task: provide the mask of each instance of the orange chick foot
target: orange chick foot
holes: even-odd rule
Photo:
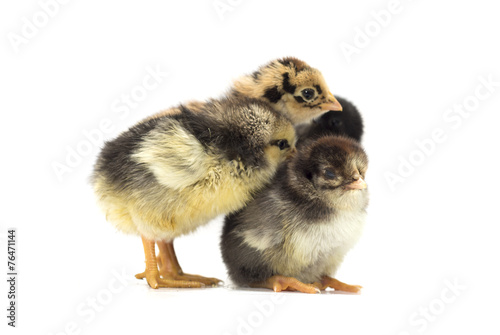
[[[149,273],[145,271],[134,276],[138,279],[142,279],[146,278],[148,283],[151,288],[156,289],[161,287],[164,288],[201,288],[205,287],[205,284],[201,282],[184,280],[179,280],[163,278],[160,276],[159,272],[151,272]]]
[[[315,283],[314,285],[320,289],[323,290],[327,288],[332,288],[337,291],[349,292],[354,293],[359,293],[362,288],[362,286],[358,285],[350,285],[342,282],[336,279],[332,278],[328,276],[326,276],[322,278],[321,283]]]
[[[197,275],[188,274],[184,273],[172,275],[173,274],[163,274],[161,273],[162,278],[176,280],[185,281],[189,281],[202,283],[206,286],[210,286],[215,287],[219,285],[219,283],[222,283],[222,280],[215,278],[209,277],[205,277]]]
[[[257,288],[258,287],[273,289],[276,292],[280,292],[285,290],[294,291],[298,291],[304,293],[308,293],[312,294],[316,293],[320,293],[319,289],[313,285],[304,283],[295,278],[291,277],[287,277],[279,275],[275,275],[262,282],[258,283],[254,283],[249,286]]]
[[[175,280],[188,281],[200,282],[207,286],[211,286],[213,287],[218,286],[219,283],[222,283],[222,280],[215,278],[209,277],[205,277],[198,275],[188,274],[184,273],[180,267],[176,262],[174,266],[170,265],[172,264],[164,265],[162,259],[159,255],[157,258],[157,263],[159,268],[159,272],[162,278]]]

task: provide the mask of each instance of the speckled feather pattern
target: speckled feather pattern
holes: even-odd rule
[[[318,105],[328,100],[329,89],[323,76],[320,71],[310,66],[304,62],[294,57],[286,57],[286,58],[275,60],[261,67],[256,71],[251,74],[242,76],[233,82],[233,86],[230,94],[238,96],[239,95],[265,100],[276,110],[289,117],[293,124],[299,124],[325,113]],[[317,94],[311,101],[304,101],[300,96],[300,91],[305,88],[316,88]]]

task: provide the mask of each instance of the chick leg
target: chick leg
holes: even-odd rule
[[[155,244],[154,240],[149,240],[142,236],[142,240],[145,254],[146,262],[146,268],[145,272],[136,276],[139,279],[143,274],[146,279],[150,287],[156,289],[160,287],[176,287],[180,288],[193,287],[203,287],[205,284],[198,282],[188,281],[168,279],[161,278],[159,273],[156,259],[155,254]]]
[[[272,289],[276,292],[280,292],[284,290],[297,291],[305,293],[320,293],[319,289],[313,285],[303,283],[295,278],[278,275],[275,275],[262,282],[253,283],[249,286],[256,288],[260,287]]]
[[[358,285],[350,285],[339,281],[339,280],[332,278],[328,276],[324,276],[319,284],[318,282],[312,284],[317,287],[321,290],[323,290],[329,287],[334,289],[337,291],[341,291],[348,292],[357,293],[361,290],[362,286]]]
[[[169,242],[161,241],[156,241],[159,249],[159,255],[157,259],[159,268],[160,275],[164,278],[169,279],[189,281],[198,282],[202,283],[208,286],[217,286],[221,280],[214,278],[205,277],[197,275],[187,274],[183,272],[181,268],[177,259],[173,245],[173,241]]]

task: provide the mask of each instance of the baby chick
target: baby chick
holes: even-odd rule
[[[243,207],[257,191],[264,187],[272,178],[280,162],[295,151],[295,134],[293,126],[286,117],[270,109],[267,104],[255,99],[234,97],[211,101],[201,104],[189,103],[196,108],[196,112],[183,105],[142,121],[106,144],[99,155],[92,178],[94,189],[107,220],[123,232],[141,236],[146,259],[146,270],[135,277],[146,278],[151,288],[166,287],[199,287],[218,284],[218,279],[185,274],[179,265],[173,247],[174,238],[192,231],[219,215],[235,211]],[[155,241],[159,249],[158,264],[155,255]]]
[[[366,154],[357,142],[350,138],[337,136],[327,136],[314,141],[309,141],[299,149],[296,156],[282,164],[271,184],[257,195],[245,208],[226,217],[223,230],[221,244],[222,255],[230,277],[236,284],[268,288],[278,291],[289,289],[313,294],[328,287],[343,291],[358,292],[361,286],[349,285],[332,278],[346,254],[358,240],[363,229],[368,201],[368,194],[364,180],[368,162]]]
[[[254,98],[261,99],[267,102],[277,111],[287,116],[295,124],[306,122],[330,110],[338,111],[342,111],[342,106],[332,94],[329,89],[320,71],[310,66],[297,58],[288,57],[281,59],[275,60],[261,67],[250,75],[246,75],[238,79],[233,83],[233,87],[230,94]]]
[[[242,76],[234,82],[227,95],[228,96],[258,99],[268,104],[273,109],[289,118],[294,125],[306,122],[330,110],[341,112],[343,107],[330,92],[320,71],[311,67],[297,58],[288,57],[282,59],[278,59],[270,62],[251,74]],[[190,102],[188,106],[194,110],[201,110],[203,102]],[[152,116],[157,117],[173,111],[167,110]]]
[[[330,111],[324,114],[308,123],[299,125],[296,127],[298,142],[302,142],[306,139],[318,138],[325,135],[344,135],[354,139],[360,142],[363,134],[363,121],[361,115],[355,105],[343,98],[339,97],[337,99],[343,108],[342,112],[338,111]]]

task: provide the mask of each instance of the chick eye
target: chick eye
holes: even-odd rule
[[[314,96],[315,91],[313,90],[315,89],[307,88],[301,91],[302,96],[307,100],[311,100]]]
[[[275,145],[281,150],[283,150],[290,147],[290,146],[287,140],[284,139],[276,141]]]
[[[328,169],[326,169],[324,173],[324,175],[326,179],[330,179],[330,180],[335,178],[335,173],[332,171]]]

